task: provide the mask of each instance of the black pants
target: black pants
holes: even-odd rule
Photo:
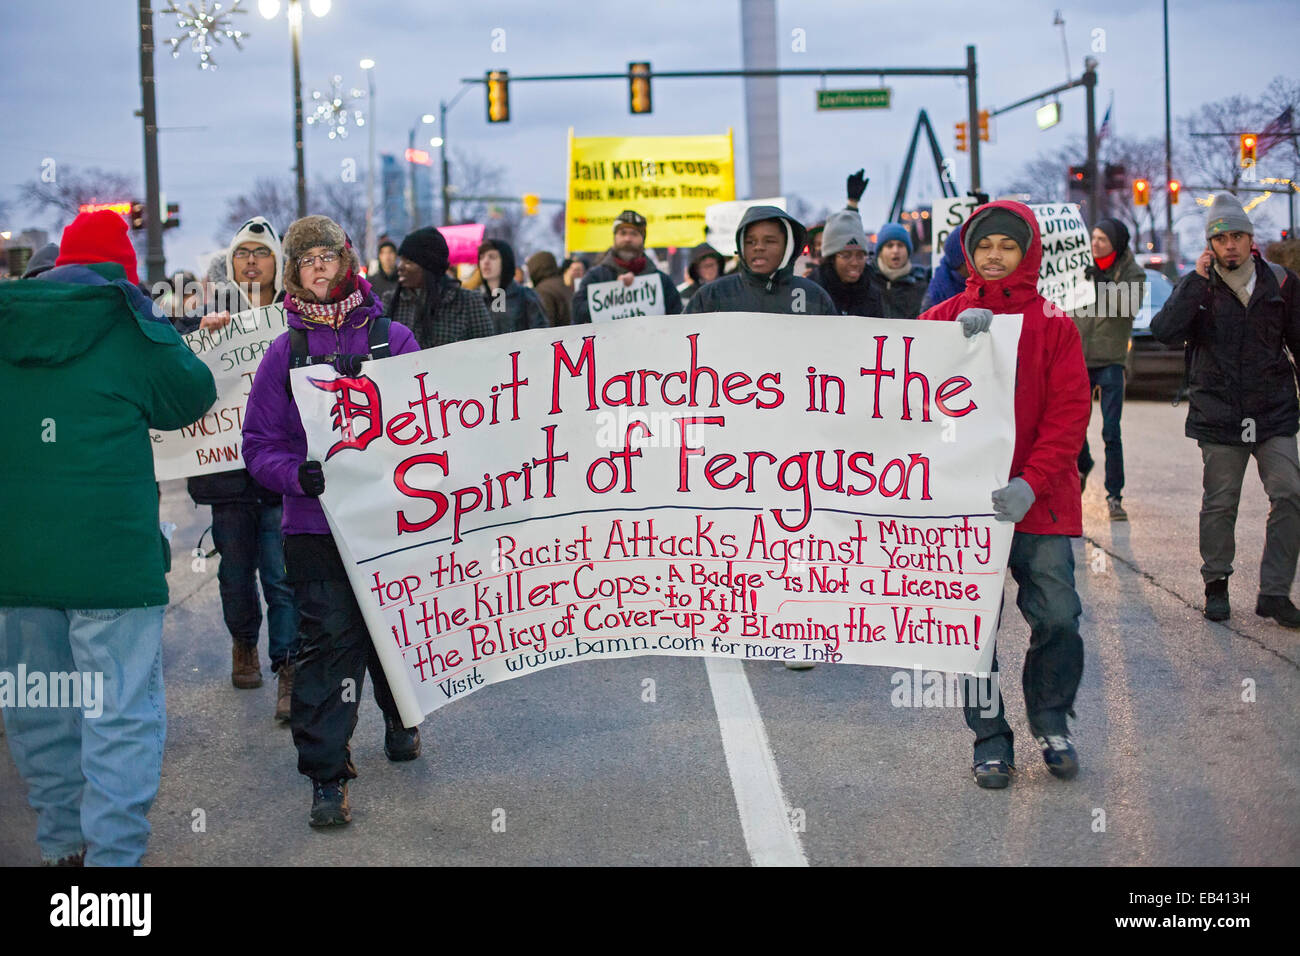
[[[299,772],[317,781],[357,777],[350,755],[350,739],[357,723],[360,697],[367,667],[373,680],[375,700],[384,714],[402,723],[390,689],[331,535],[288,535],[284,541],[287,574],[300,610],[301,645],[296,655],[290,726],[298,756]]]

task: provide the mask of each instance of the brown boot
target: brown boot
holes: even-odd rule
[[[258,653],[256,644],[246,644],[240,641],[232,641],[232,672],[231,677],[233,686],[240,689],[254,689],[262,686],[262,678],[259,665]]]
[[[286,722],[290,721],[292,691],[294,678],[294,671],[292,662],[287,661],[282,664],[277,673],[278,688],[277,693],[277,703],[275,713],[275,719],[281,722]]]

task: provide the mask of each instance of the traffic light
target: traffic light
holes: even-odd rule
[[[967,152],[969,145],[969,134],[968,123],[965,121],[960,121],[955,124],[956,136],[956,144],[955,149],[959,152]]]
[[[978,133],[980,142],[988,142],[990,138],[989,133],[989,110],[980,110],[978,113]]]
[[[501,123],[509,121],[508,71],[488,71],[486,75],[487,93],[487,119],[489,123]]]
[[[1169,199],[1170,205],[1176,205],[1179,201],[1181,189],[1181,183],[1176,180],[1172,180],[1168,183]]]
[[[1256,164],[1257,154],[1257,136],[1252,133],[1246,133],[1240,135],[1240,166],[1245,167],[1252,167]]]
[[[632,114],[649,114],[652,110],[650,75],[651,70],[649,62],[629,63],[628,69],[629,81],[629,109]]]
[[[1068,190],[1071,196],[1083,197],[1089,194],[1092,180],[1089,174],[1089,167],[1085,165],[1069,166],[1068,173]]]
[[[168,203],[166,209],[166,217],[163,223],[163,229],[180,227],[179,208],[179,203]]]
[[[525,216],[536,216],[539,210],[540,199],[538,194],[524,194],[522,198],[523,209]]]
[[[130,202],[129,215],[130,226],[132,230],[141,230],[146,228],[146,207],[142,202]]]
[[[1106,164],[1104,171],[1104,182],[1106,191],[1120,191],[1124,189],[1127,184],[1127,176],[1126,167],[1121,164]]]
[[[1149,204],[1150,192],[1149,182],[1144,179],[1136,179],[1133,183],[1133,201],[1135,205],[1141,206],[1145,206]]]

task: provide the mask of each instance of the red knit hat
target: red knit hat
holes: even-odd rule
[[[122,266],[129,281],[138,285],[137,258],[129,237],[125,218],[107,209],[79,214],[64,230],[60,243],[60,251],[55,265],[84,264],[111,262]]]

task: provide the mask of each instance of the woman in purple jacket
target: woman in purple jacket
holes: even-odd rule
[[[318,828],[350,822],[346,780],[357,777],[348,746],[358,717],[359,693],[368,667],[373,681],[375,698],[385,718],[385,754],[394,761],[415,759],[420,750],[419,730],[404,727],[318,499],[325,486],[320,462],[307,460],[307,441],[299,413],[288,388],[292,334],[286,331],[271,344],[258,368],[247,405],[243,434],[243,454],[250,473],[264,486],[283,495],[283,529],[286,572],[300,610],[302,639],[296,660],[290,720],[300,771],[314,782],[310,825]],[[287,326],[305,332],[308,355],[331,355],[340,371],[354,359],[370,356],[370,325],[383,314],[383,306],[359,271],[358,260],[343,229],[325,216],[308,216],[293,223],[282,240],[286,261],[284,281]],[[388,337],[390,355],[419,350],[410,329],[392,322]],[[357,693],[342,693],[348,679]]]

